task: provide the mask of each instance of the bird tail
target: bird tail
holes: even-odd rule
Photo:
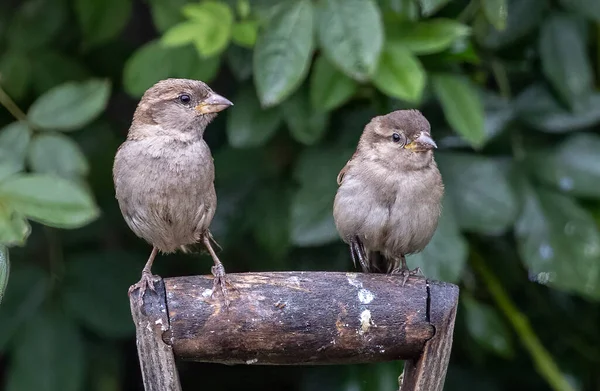
[[[192,253],[197,253],[208,252],[202,241],[194,243],[180,246],[181,251],[187,254]],[[219,252],[223,249],[214,238],[211,232],[207,230],[205,234],[209,239],[218,249]]]

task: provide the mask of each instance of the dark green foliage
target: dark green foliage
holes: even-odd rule
[[[111,175],[112,159],[127,130],[138,98],[156,81],[169,77],[199,78],[236,104],[211,124],[205,135],[215,157],[218,207],[211,229],[223,249],[220,255],[228,271],[269,270],[354,270],[347,247],[340,241],[331,215],[337,174],[351,156],[364,126],[373,116],[403,108],[420,108],[429,119],[438,148],[436,155],[447,189],[439,227],[427,249],[408,258],[410,268],[420,266],[426,276],[460,284],[462,294],[446,390],[595,390],[599,389],[600,211],[600,121],[598,0],[175,0],[10,0],[0,2],[0,347],[2,387],[10,391],[98,390],[103,391],[141,389],[126,288],[136,282],[150,247],[127,229],[115,200]],[[401,363],[339,367],[299,368],[233,367],[198,364],[180,364],[184,389],[336,390],[395,391]],[[179,254],[158,257],[153,271],[163,276],[210,273],[208,256]]]

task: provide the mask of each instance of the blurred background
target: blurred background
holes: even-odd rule
[[[205,136],[215,156],[218,208],[211,229],[224,250],[220,254],[228,272],[279,270],[354,270],[347,247],[340,241],[331,217],[337,174],[352,153],[363,127],[374,116],[402,108],[419,108],[429,118],[447,191],[440,226],[425,252],[408,258],[410,268],[420,266],[428,277],[459,284],[461,296],[446,390],[600,390],[600,134],[600,95],[596,89],[600,65],[600,3],[596,0],[284,0],[280,1],[92,0],[1,0],[0,11],[0,191],[0,387],[9,391],[99,391],[142,390],[126,288],[137,280],[151,248],[126,227],[115,200],[111,171],[115,151],[125,137],[139,97],[156,81],[169,77],[199,78],[236,104],[210,125]],[[226,366],[178,362],[183,389],[395,391],[402,364],[317,367]],[[164,277],[210,273],[211,261],[207,254],[159,256],[152,271]]]

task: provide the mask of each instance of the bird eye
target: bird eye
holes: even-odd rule
[[[187,94],[183,94],[178,97],[179,101],[185,104],[189,103],[191,101],[191,97]]]
[[[392,138],[393,141],[396,142],[396,143],[401,141],[401,136],[397,133],[393,133]]]

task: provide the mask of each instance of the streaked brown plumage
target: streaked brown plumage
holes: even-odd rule
[[[341,238],[349,244],[353,261],[358,260],[364,272],[380,271],[390,273],[402,273],[407,278],[409,274],[406,264],[405,255],[421,251],[427,245],[436,229],[441,209],[441,202],[444,189],[441,177],[433,156],[433,150],[436,146],[430,135],[430,124],[418,110],[401,110],[373,118],[366,126],[354,154],[338,175],[338,189],[334,203],[334,219]]]
[[[212,248],[209,227],[216,209],[217,201],[214,185],[214,166],[209,147],[203,139],[204,130],[219,112],[232,105],[228,100],[214,93],[204,82],[184,79],[167,79],[157,83],[146,91],[138,105],[126,140],[119,148],[115,157],[113,175],[117,199],[125,221],[135,234],[154,246],[147,263],[142,272],[142,279],[132,288],[141,287],[141,298],[147,286],[153,290],[151,267],[157,252],[170,253],[197,243],[203,243],[214,260],[212,271],[215,278],[215,289],[219,283],[226,300],[225,273],[224,268]]]

